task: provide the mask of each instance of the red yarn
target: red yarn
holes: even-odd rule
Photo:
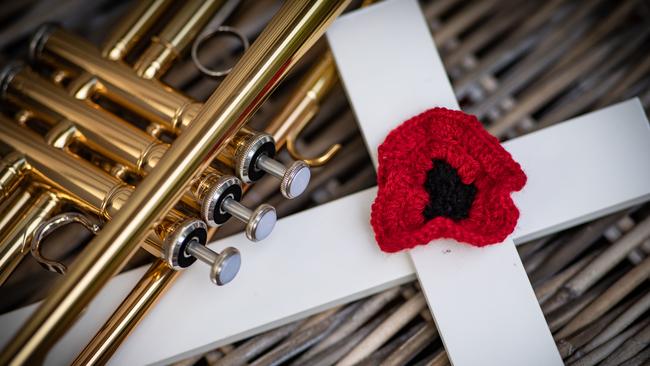
[[[489,134],[474,116],[443,108],[433,108],[408,120],[390,132],[378,150],[378,194],[372,206],[371,222],[377,242],[384,252],[395,252],[428,243],[437,238],[449,238],[480,247],[501,242],[513,231],[520,214],[510,196],[511,192],[521,190],[526,182],[526,177],[520,166],[500,144],[497,139]],[[467,218],[456,221],[446,217],[436,217],[428,221],[422,213],[430,199],[424,187],[427,171],[433,168],[433,160],[444,160],[456,169],[463,184],[473,184],[476,188],[476,194]]]

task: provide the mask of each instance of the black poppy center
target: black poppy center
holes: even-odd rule
[[[444,160],[433,160],[433,168],[428,171],[426,181],[424,187],[429,196],[429,201],[424,209],[423,214],[428,221],[437,217],[446,217],[456,221],[467,218],[476,194],[476,187],[472,184],[464,184],[458,174],[457,170]]]

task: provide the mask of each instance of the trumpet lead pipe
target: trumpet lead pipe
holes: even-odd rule
[[[85,347],[73,362],[73,366],[101,365],[107,364],[111,357],[124,340],[133,330],[135,325],[148,314],[149,310],[156,304],[158,300],[172,284],[180,272],[172,270],[163,260],[156,260],[149,268],[137,284],[98,332]]]

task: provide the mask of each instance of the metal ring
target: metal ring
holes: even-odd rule
[[[197,68],[205,75],[214,78],[219,78],[228,75],[232,70],[234,66],[224,70],[214,70],[202,64],[198,57],[198,49],[204,42],[221,33],[231,34],[237,37],[241,42],[245,52],[249,47],[249,42],[245,35],[244,35],[235,28],[228,26],[220,26],[211,31],[202,33],[193,43],[191,53],[192,60]]]
[[[34,259],[43,267],[47,270],[61,274],[65,274],[67,268],[63,263],[49,259],[43,256],[40,251],[42,241],[53,232],[62,227],[72,223],[78,223],[84,226],[86,229],[95,234],[100,231],[100,226],[84,215],[73,212],[68,212],[57,215],[47,220],[40,224],[35,232],[31,242],[30,252]]]

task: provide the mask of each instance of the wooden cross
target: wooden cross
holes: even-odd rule
[[[638,102],[630,101],[503,144],[524,167],[529,178],[527,188],[513,196],[522,214],[517,230],[505,244],[479,249],[444,240],[404,253],[388,255],[378,251],[369,224],[369,208],[377,190],[373,188],[280,220],[274,234],[265,243],[243,245],[243,234],[211,244],[216,249],[235,244],[241,249],[244,261],[241,274],[231,286],[216,288],[206,282],[204,268],[189,268],[121,347],[110,362],[117,364],[167,363],[218,347],[340,304],[413,280],[417,273],[450,358],[455,365],[525,362],[519,364],[557,364],[559,358],[513,243],[533,239],[642,202],[650,197],[650,151],[648,123]],[[416,1],[386,1],[340,18],[328,33],[340,72],[374,160],[377,146],[391,128],[414,114],[434,106],[459,108]],[[117,275],[93,302],[86,313],[52,351],[46,362],[54,364],[69,364],[144,273],[145,267]],[[0,345],[34,309],[34,305],[0,316]],[[485,302],[483,307],[472,306],[478,300]],[[563,178],[550,180],[550,175]]]

